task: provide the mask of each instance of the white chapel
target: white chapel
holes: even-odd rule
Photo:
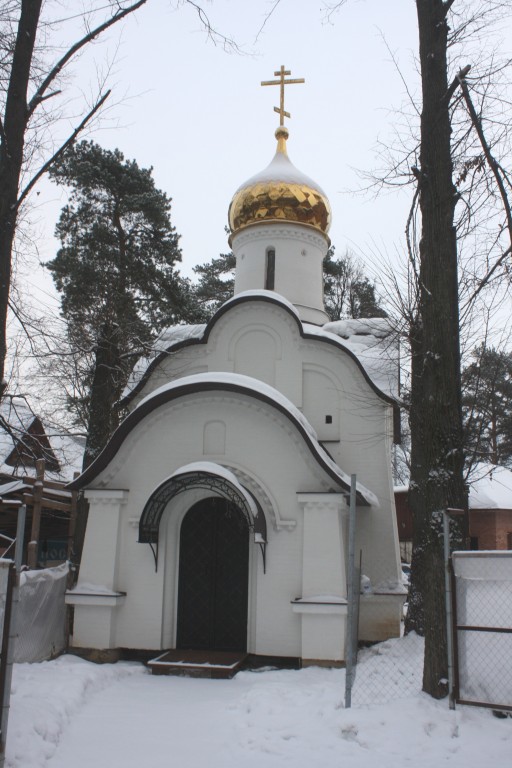
[[[122,648],[160,653],[168,649],[236,652],[300,660],[302,664],[344,662],[347,615],[347,569],[350,474],[357,474],[356,547],[366,579],[360,607],[360,640],[374,641],[399,635],[403,599],[391,469],[395,401],[377,373],[376,356],[352,340],[374,338],[384,320],[329,323],[324,309],[322,263],[329,246],[330,204],[320,185],[297,169],[289,159],[282,96],[276,153],[267,168],[240,185],[229,206],[230,245],[236,258],[235,293],[205,326],[176,326],[161,334],[150,357],[138,362],[123,398],[129,413],[98,458],[72,485],[84,490],[90,508],[78,583],[66,598],[74,607],[73,646],[83,650],[97,649],[113,655]],[[283,95],[286,71],[281,67],[279,84]],[[364,329],[373,321],[375,334]]]

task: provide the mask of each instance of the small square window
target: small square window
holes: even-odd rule
[[[332,424],[333,418],[332,420],[332,415],[326,415],[325,418],[325,423],[328,424]]]

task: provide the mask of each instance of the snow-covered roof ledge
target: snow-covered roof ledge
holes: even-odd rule
[[[130,374],[121,396],[121,401],[130,396],[133,391],[140,383],[151,365],[163,354],[170,351],[175,346],[191,340],[199,340],[203,338],[207,324],[184,325],[180,324],[171,326],[162,330],[153,343],[149,354],[138,359]]]
[[[399,393],[399,348],[390,321],[386,318],[367,318],[365,319],[349,319],[329,322],[320,328],[309,324],[304,324],[304,330],[307,334],[335,342],[357,359],[372,384],[388,398],[398,399]]]
[[[350,489],[350,476],[337,465],[320,443],[314,429],[299,409],[284,395],[273,387],[255,378],[230,372],[207,372],[186,376],[170,382],[156,389],[141,400],[134,409],[122,422],[103,451],[79,478],[67,487],[74,489],[83,488],[104,469],[119,449],[123,441],[134,427],[151,411],[177,397],[185,396],[189,394],[223,389],[256,398],[271,405],[286,416],[298,429],[316,460],[333,480],[345,490]],[[368,489],[358,484],[358,499],[360,504],[371,506],[379,506],[377,497]]]
[[[196,383],[207,383],[225,384],[247,389],[262,395],[276,404],[290,416],[294,422],[298,422],[310,439],[317,455],[338,479],[344,487],[350,488],[350,476],[337,465],[320,443],[316,432],[304,415],[288,398],[275,388],[258,379],[240,374],[229,372],[207,372],[187,376],[168,383],[155,390],[140,401],[133,413],[158,396],[183,386],[192,385]],[[357,486],[358,495],[370,506],[379,507],[377,496],[359,482]]]
[[[301,321],[296,307],[284,297],[273,291],[262,289],[243,291],[233,296],[223,304],[207,324],[198,324],[188,325],[184,324],[174,325],[162,330],[153,343],[148,355],[140,357],[131,372],[126,385],[121,395],[120,402],[129,399],[145,378],[150,369],[155,365],[162,355],[170,352],[175,348],[184,344],[205,341],[209,330],[215,323],[218,317],[233,305],[252,299],[263,300],[282,306],[294,316],[299,324]]]
[[[236,304],[241,300],[248,300],[252,299],[260,300],[262,299],[273,302],[272,303],[281,305],[291,312],[300,322],[300,317],[297,309],[289,300],[277,292],[265,289],[259,289],[255,290],[248,290],[237,293],[229,299],[222,305],[222,310],[234,303]]]

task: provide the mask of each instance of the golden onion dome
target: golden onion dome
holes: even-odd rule
[[[251,225],[267,222],[291,222],[309,225],[326,234],[329,229],[331,221],[331,211],[328,198],[318,184],[297,169],[291,162],[287,155],[286,142],[288,131],[286,127],[280,126],[275,133],[278,144],[276,154],[266,169],[251,178],[239,187],[231,202],[228,214],[229,224],[232,234]]]

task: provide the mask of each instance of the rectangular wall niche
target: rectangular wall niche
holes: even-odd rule
[[[203,455],[209,455],[213,454],[218,455],[224,455],[226,447],[226,424],[222,421],[211,421],[204,424],[203,441]]]

